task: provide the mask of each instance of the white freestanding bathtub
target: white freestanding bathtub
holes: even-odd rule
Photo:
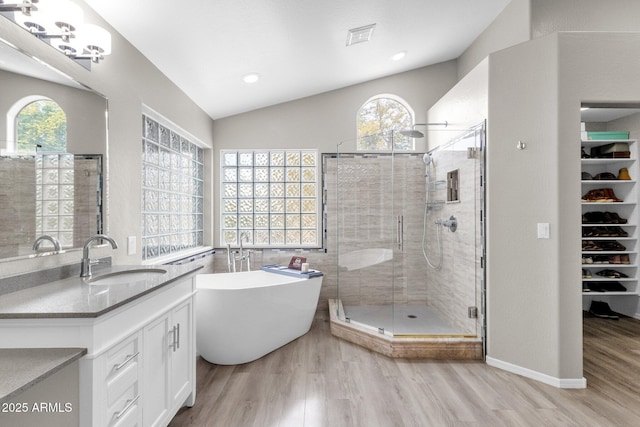
[[[246,272],[210,274],[200,274],[196,276],[197,291],[196,300],[196,337],[198,353],[209,362],[222,365],[232,365],[246,363],[257,359],[309,332],[317,306],[323,276],[308,278],[293,277],[259,270]]]

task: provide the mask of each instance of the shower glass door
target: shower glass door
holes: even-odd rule
[[[389,153],[359,153],[347,143],[341,143],[335,156],[325,158],[325,182],[327,201],[328,230],[336,230],[334,241],[337,255],[337,275],[340,317],[363,327],[383,333],[392,330],[393,314],[394,253],[398,232],[393,221],[394,209],[393,156]],[[335,217],[335,228],[331,228],[331,214]],[[330,243],[333,237],[329,234],[327,238]]]
[[[484,234],[481,219],[484,193],[482,185],[484,125],[453,137],[429,153],[429,165],[424,162],[424,153],[407,152],[363,153],[345,143],[340,144],[335,154],[324,156],[325,209],[328,253],[336,254],[338,317],[353,323],[390,336],[436,336],[479,337],[481,327],[483,271],[482,260]],[[451,227],[452,215],[458,223],[456,231]]]

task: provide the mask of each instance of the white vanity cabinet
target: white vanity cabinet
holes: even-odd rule
[[[194,285],[192,278],[156,291],[137,303],[130,303],[121,308],[118,313],[105,320],[105,336],[120,340],[96,353],[96,358],[87,357],[81,360],[81,408],[89,409],[81,412],[81,425],[112,427],[137,426],[166,426],[182,405],[193,405],[195,398],[195,361],[193,301]],[[85,384],[93,384],[93,392],[86,395],[88,400],[83,402],[83,388]]]
[[[124,287],[134,288],[133,284],[123,283],[119,291],[114,287],[111,294],[105,292],[108,286],[87,288],[87,284],[78,285],[70,279],[71,283],[64,282],[64,292],[52,293],[51,300],[81,290],[85,298],[88,292],[91,299],[112,298],[104,304],[110,308],[96,313],[79,312],[64,316],[54,315],[0,317],[0,333],[5,348],[65,347],[87,348],[87,354],[79,360],[79,412],[80,426],[103,427],[147,426],[166,426],[181,407],[195,403],[195,325],[194,312],[195,276],[175,267],[176,274],[130,298],[123,300],[117,297]],[[83,304],[80,297],[76,305]],[[37,291],[45,294],[46,288]]]
[[[162,426],[166,424],[192,393],[192,385],[194,381],[192,374],[194,362],[192,331],[193,305],[191,301],[181,304],[152,322],[145,327],[143,332],[144,340],[143,352],[145,356],[144,361],[143,374],[145,390],[143,402],[144,414],[144,426]],[[189,399],[185,404],[193,406],[193,399]]]

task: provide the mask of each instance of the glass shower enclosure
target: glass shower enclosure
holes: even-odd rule
[[[336,153],[324,155],[325,216],[327,227],[328,252],[336,254],[337,317],[346,321],[391,336],[480,337],[483,329],[484,245],[484,124],[460,133],[450,141],[426,153],[401,151],[379,152],[359,152],[347,142],[338,145]]]

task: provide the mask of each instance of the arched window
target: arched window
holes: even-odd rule
[[[66,115],[60,106],[53,100],[42,97],[27,97],[15,104],[9,113],[16,125],[12,132],[15,137],[13,151],[22,152],[65,152],[67,147],[67,122]]]
[[[404,100],[394,95],[379,95],[366,101],[359,110],[357,120],[357,133],[358,141],[356,149],[366,151],[405,150],[415,149],[413,139],[398,133],[402,130],[410,129],[413,123],[414,113]]]

